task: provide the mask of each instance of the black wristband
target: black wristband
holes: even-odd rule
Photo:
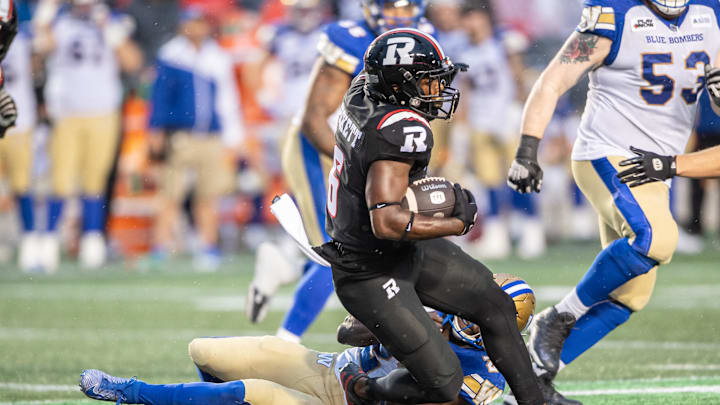
[[[384,208],[388,206],[399,205],[401,205],[401,202],[381,202],[377,203],[368,208],[369,211],[374,211],[372,210]]]
[[[522,158],[537,161],[537,155],[540,139],[536,137],[529,135],[522,134],[521,141],[516,154],[516,158]]]
[[[673,155],[675,156],[671,156],[670,167],[670,177],[675,177],[677,174],[677,166],[676,161],[677,155]]]
[[[408,233],[412,230],[412,226],[414,221],[415,216],[415,212],[411,211],[410,212],[410,218],[408,223],[406,226],[402,236],[399,241],[404,241]]]

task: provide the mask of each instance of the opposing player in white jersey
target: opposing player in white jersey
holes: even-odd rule
[[[2,72],[4,89],[14,98],[17,107],[18,117],[13,126],[9,128],[4,139],[0,141],[0,165],[3,171],[8,174],[11,190],[15,197],[22,229],[22,235],[18,252],[18,265],[24,271],[31,271],[39,268],[38,253],[40,239],[35,225],[34,204],[31,187],[33,152],[32,134],[36,121],[36,103],[33,83],[31,61],[31,38],[28,26],[23,26],[20,30],[2,63]]]
[[[461,107],[465,113],[461,114],[470,132],[470,163],[477,178],[484,187],[487,197],[487,208],[484,214],[482,237],[469,247],[471,252],[483,259],[501,259],[510,254],[511,244],[509,229],[505,216],[509,208],[524,219],[517,253],[523,257],[530,258],[540,256],[545,250],[544,232],[532,197],[511,192],[505,187],[504,177],[512,159],[516,143],[514,135],[519,107],[515,105],[516,87],[505,47],[496,26],[491,2],[486,1],[467,2],[463,8],[462,23],[471,41],[457,59],[472,66],[471,74],[463,76],[463,92],[466,96],[466,104]]]
[[[48,234],[43,243],[43,265],[51,270],[57,267],[59,256],[59,243],[56,235],[65,200],[74,194],[76,183],[79,179],[82,199],[82,238],[80,242],[79,259],[84,266],[95,269],[105,262],[106,250],[103,234],[106,202],[104,196],[120,133],[120,107],[122,99],[120,70],[135,71],[141,67],[141,53],[128,38],[133,29],[130,20],[111,14],[107,7],[96,0],[72,0],[69,8],[54,18],[56,2],[49,0],[38,6],[43,11],[36,14],[37,37],[35,43],[37,51],[46,57],[47,81],[45,87],[46,105],[53,127],[50,149],[53,194],[48,203]]]
[[[85,394],[93,399],[153,405],[191,405],[195,404],[222,405],[345,405],[351,402],[345,398],[340,370],[348,363],[358,364],[369,377],[385,377],[401,365],[366,327],[349,315],[338,329],[338,342],[354,346],[339,353],[324,353],[309,349],[297,343],[288,342],[274,336],[254,337],[199,338],[189,343],[189,353],[204,382],[187,384],[153,385],[134,379],[117,378],[98,370],[85,370],[81,376],[80,387]],[[502,394],[506,381],[489,359],[483,346],[479,327],[454,316],[431,312],[430,315],[443,332],[455,354],[459,357],[463,370],[463,383],[461,391],[450,404],[457,405],[485,405],[491,403]],[[529,285],[517,277],[507,274],[497,274],[496,281],[514,300],[518,314],[517,319],[518,328],[522,330],[528,323],[534,313],[535,297]]]
[[[691,131],[697,107],[698,94],[706,83],[705,67],[717,65],[720,51],[720,3],[714,0],[586,0],[580,24],[537,81],[525,106],[522,124],[522,140],[508,178],[508,184],[522,192],[541,191],[542,171],[537,162],[537,147],[549,122],[559,96],[569,89],[588,69],[590,79],[587,102],[572,154],[572,167],[575,180],[598,214],[603,249],[576,288],[559,303],[540,313],[531,327],[530,352],[544,383],[549,384],[559,370],[577,357],[647,304],[655,284],[657,266],[670,262],[677,243],[678,230],[669,208],[669,183],[651,182],[630,188],[616,178],[622,160],[633,156],[631,146],[662,155],[676,155],[683,151]]]

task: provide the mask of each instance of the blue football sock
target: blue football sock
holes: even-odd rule
[[[56,197],[52,197],[48,199],[47,229],[48,232],[55,232],[59,223],[61,218],[64,205],[64,200],[60,198]]]
[[[594,306],[576,322],[569,336],[565,342],[561,354],[561,359],[563,363],[568,364],[576,358],[586,351],[610,332],[628,320],[632,312],[625,306],[609,301],[604,301]]]
[[[83,232],[98,232],[103,230],[105,221],[105,209],[104,205],[105,201],[103,197],[96,197],[84,196],[82,199],[83,221]]]
[[[139,381],[135,384],[139,384],[138,398],[128,398],[128,403],[138,403],[150,405],[237,405],[248,404],[244,401],[245,397],[245,384],[241,381],[235,381],[223,383],[200,382],[192,383],[160,385],[153,385]]]
[[[512,191],[512,204],[514,209],[523,213],[529,216],[536,216],[537,212],[534,198],[531,193],[522,194],[516,191]]]
[[[29,194],[22,195],[17,195],[17,203],[22,224],[23,230],[25,232],[30,232],[35,229],[34,208],[34,202],[33,197]]]
[[[639,275],[644,274],[658,264],[656,261],[640,253],[629,244],[627,238],[623,238],[614,241],[599,253],[583,278],[576,287],[577,294],[583,304],[589,307],[604,300],[608,299],[610,293],[629,280]]]
[[[500,188],[490,188],[487,190],[488,204],[488,209],[486,215],[488,217],[495,217],[499,216],[502,204],[502,198],[503,190]]]
[[[297,336],[302,336],[322,310],[327,300],[334,290],[332,278],[332,272],[330,268],[313,263],[303,277],[299,284],[295,294],[293,305],[286,315],[281,327]]]

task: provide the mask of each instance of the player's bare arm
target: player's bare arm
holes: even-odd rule
[[[574,86],[587,71],[599,67],[610,52],[612,41],[606,38],[597,35],[578,32],[573,32],[566,41],[562,48],[541,75],[534,85],[526,103],[523,113],[521,130],[523,134],[541,138],[554,113],[558,99],[567,91]]]
[[[717,146],[689,154],[683,154],[676,157],[677,176],[695,178],[720,177],[720,146]]]
[[[407,240],[420,240],[460,234],[466,229],[463,221],[457,218],[435,218],[415,214],[411,225],[411,211],[397,205],[388,205],[388,206],[370,211],[370,218],[373,232],[376,237],[383,239],[399,240],[403,238]],[[373,163],[370,167],[366,184],[366,202],[369,207],[385,202],[400,202],[404,195],[408,186],[408,179],[413,162],[405,162],[380,160]],[[410,229],[406,231],[410,224]]]
[[[520,193],[541,192],[543,173],[537,161],[537,154],[539,142],[552,118],[559,98],[572,87],[588,71],[601,66],[611,49],[612,41],[598,35],[579,32],[573,32],[560,50],[535,83],[525,104],[522,118],[521,129],[522,135],[515,159],[508,173],[507,185]]]
[[[337,109],[340,105],[344,95],[350,85],[351,79],[350,75],[336,67],[325,62],[321,57],[317,59],[311,75],[311,84],[301,122],[301,131],[318,151],[327,156],[332,156],[335,141],[333,131],[328,123],[328,119]]]

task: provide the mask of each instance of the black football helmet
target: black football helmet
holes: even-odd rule
[[[17,11],[13,0],[0,0],[0,61],[2,61],[6,55],[12,42],[18,31],[18,22]]]
[[[372,98],[393,104],[407,107],[429,119],[451,119],[456,109],[460,94],[459,90],[450,86],[457,72],[467,70],[468,66],[464,64],[453,64],[433,37],[421,31],[411,28],[397,28],[380,35],[369,45],[364,57],[364,67],[366,75],[365,92]],[[439,94],[424,94],[421,88],[422,79],[439,82],[440,88]]]

